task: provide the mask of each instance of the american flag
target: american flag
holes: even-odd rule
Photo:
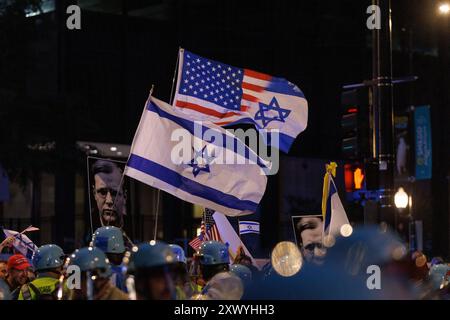
[[[180,48],[180,59],[176,94],[173,105],[182,111],[193,116],[199,120],[210,121],[221,126],[240,123],[247,123],[254,124],[259,129],[280,129],[280,150],[287,151],[297,135],[305,129],[307,124],[307,101],[299,88],[285,79],[275,77],[248,69],[235,67],[200,56]]]
[[[205,241],[212,241],[210,240],[218,241],[222,241],[217,227],[213,217],[213,215],[215,211],[211,209],[205,208],[203,216],[204,214],[205,228],[206,229],[205,236]]]
[[[215,211],[211,209],[205,208],[203,215],[203,219],[201,225],[201,234],[188,243],[196,252],[201,244],[205,241],[209,241],[213,240],[218,241],[222,241],[219,232],[212,215],[213,215]]]

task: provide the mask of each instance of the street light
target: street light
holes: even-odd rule
[[[400,187],[396,193],[394,197],[394,201],[397,208],[401,209],[405,209],[408,205],[409,201],[409,199],[408,195],[402,187]]]
[[[439,13],[444,15],[448,15],[450,12],[450,4],[448,3],[443,3],[439,5]]]

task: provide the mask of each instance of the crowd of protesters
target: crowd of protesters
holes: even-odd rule
[[[217,241],[207,241],[202,243],[193,257],[187,258],[184,248],[174,244],[167,244],[162,241],[152,241],[134,245],[124,237],[121,228],[106,226],[96,230],[88,246],[67,254],[57,244],[47,244],[38,248],[30,259],[15,251],[7,259],[0,261],[0,300],[162,300],[173,299],[177,300],[303,299],[450,299],[449,285],[450,265],[441,258],[428,259],[422,252],[409,252],[407,247],[393,234],[376,227],[366,227],[356,228],[351,236],[337,237],[327,245],[321,247],[320,260],[303,253],[300,264],[292,259],[296,256],[287,251],[281,258],[273,256],[264,267],[254,265],[252,259],[242,251],[234,258],[230,258],[228,245]],[[282,268],[290,268],[293,264],[301,266],[294,274],[285,275]],[[14,239],[5,239],[3,246],[10,247]]]

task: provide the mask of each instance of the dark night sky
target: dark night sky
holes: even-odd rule
[[[41,120],[15,123],[15,129],[21,127],[30,132],[31,140],[53,140],[56,132],[69,135],[70,139],[130,144],[150,85],[156,84],[155,96],[168,101],[179,46],[212,59],[286,78],[301,88],[309,101],[309,121],[307,130],[299,136],[289,154],[327,158],[340,158],[340,94],[342,85],[360,82],[371,77],[371,33],[366,27],[366,9],[371,0],[309,1],[239,1],[235,0],[219,1],[200,0],[182,1],[167,1],[125,1],[130,11],[154,5],[155,9],[145,16],[123,18],[117,13],[106,13],[82,8],[82,30],[65,32],[65,44],[62,48],[63,65],[58,65],[57,21],[52,13],[28,19],[32,29],[28,37],[18,34],[11,38],[12,55],[20,58],[7,61],[8,68],[2,71],[25,81],[26,95],[19,86],[15,88],[28,103],[20,103],[20,110],[15,108],[11,116],[16,119],[18,114],[28,111],[29,118]],[[420,75],[414,99],[419,103],[430,103],[434,97],[434,74],[440,71],[435,61],[436,43],[435,1],[413,0],[394,0],[393,5],[394,49],[394,76],[409,76],[406,51],[408,29],[414,27],[413,45],[416,52],[413,74]],[[58,95],[58,75],[64,80],[63,85],[67,106],[61,107]],[[0,86],[9,87],[6,73]],[[25,39],[29,39],[23,51],[19,44]],[[53,110],[43,111],[42,106],[52,105]],[[55,123],[62,123],[63,130],[58,129]],[[403,98],[399,90],[399,105]]]

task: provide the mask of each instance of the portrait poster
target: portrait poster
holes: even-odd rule
[[[302,215],[298,215],[292,216],[292,225],[296,243],[302,253],[305,260],[311,262],[318,264],[321,264],[324,257],[325,251],[323,244],[323,219],[322,215],[312,214],[306,214]]]
[[[129,214],[130,210],[130,196],[129,192],[130,188],[130,179],[122,174],[123,173],[126,162],[104,158],[87,156],[88,183],[90,216],[89,222],[91,234],[98,228],[102,226],[115,226],[120,228],[128,234],[130,234],[132,215]]]

